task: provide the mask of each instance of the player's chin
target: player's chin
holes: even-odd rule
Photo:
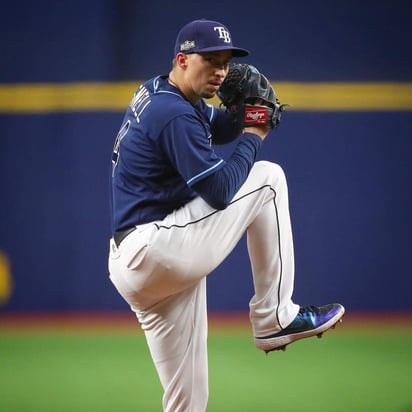
[[[202,98],[209,99],[214,97],[216,93],[216,90],[205,90],[201,95]]]
[[[215,95],[215,93],[203,93],[201,97],[205,99],[210,99],[214,97]]]
[[[207,99],[212,98],[216,95],[216,93],[220,86],[219,84],[213,84],[211,83],[207,85],[202,92],[202,97]]]

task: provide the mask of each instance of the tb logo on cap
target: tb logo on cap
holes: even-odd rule
[[[226,27],[219,26],[215,26],[213,30],[218,31],[219,35],[219,37],[221,40],[222,38],[225,43],[231,43],[230,33],[224,28]]]

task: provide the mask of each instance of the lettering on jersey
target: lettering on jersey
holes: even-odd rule
[[[129,119],[125,124],[123,124],[117,135],[114,146],[112,158],[112,177],[114,174],[114,172],[119,160],[119,156],[120,156],[119,150],[120,144],[123,138],[125,137],[129,130],[131,122]]]
[[[129,105],[130,108],[138,124],[139,122],[140,124],[140,117],[144,111],[151,102],[151,100],[149,100],[149,92],[143,85],[139,87],[139,88],[135,94]]]

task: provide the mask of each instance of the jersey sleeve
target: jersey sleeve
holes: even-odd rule
[[[172,165],[179,173],[185,181],[187,185],[191,186],[201,180],[220,169],[224,164],[224,160],[215,153],[211,146],[211,131],[208,123],[204,122],[194,114],[187,113],[171,120],[164,130],[162,138],[163,148],[166,152],[166,156],[170,161]]]
[[[214,115],[211,122],[211,130],[213,138],[213,144],[220,145],[226,144],[232,142],[238,137],[241,132],[241,127],[239,123],[235,123],[233,117],[229,115],[228,111],[221,109],[214,109]]]
[[[217,145],[221,145],[229,143],[233,141],[238,137],[241,132],[241,126],[235,122],[233,116],[230,115],[226,109],[219,108],[201,101],[199,105],[201,109],[209,121],[213,138],[212,140],[212,144]]]
[[[225,209],[231,201],[235,194],[240,188],[245,181],[257,157],[262,141],[258,136],[251,133],[245,133],[240,141],[239,141],[235,150],[230,158],[220,170],[195,184],[193,188],[208,204],[217,209]]]

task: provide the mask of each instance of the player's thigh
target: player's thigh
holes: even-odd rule
[[[272,202],[276,195],[276,186],[283,184],[284,178],[282,169],[275,164],[267,162],[258,162],[254,167],[245,183],[225,210],[218,210],[211,208],[202,198],[197,198],[171,214],[158,224],[158,229],[151,250],[157,257],[162,264],[183,281],[197,280],[211,272],[230,254],[250,225],[268,202]]]
[[[143,259],[138,259],[139,267],[128,267],[122,271],[122,275],[131,287],[135,305],[149,302],[153,303],[171,295],[176,294],[194,285],[220,265],[235,247],[243,235],[267,202],[273,202],[275,194],[273,189],[282,174],[280,167],[268,162],[258,162],[252,170],[249,177],[228,207],[223,210],[217,210],[210,207],[205,201],[198,197],[179,209],[173,212],[160,222],[156,222],[156,229],[150,232],[149,246],[145,250]],[[125,245],[135,242],[133,234],[124,241]],[[127,299],[130,303],[130,293]]]

